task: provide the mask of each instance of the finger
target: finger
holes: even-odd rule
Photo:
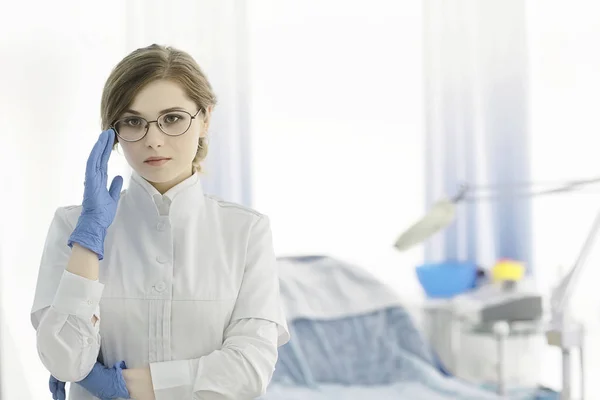
[[[108,165],[108,161],[110,157],[114,143],[115,135],[114,131],[111,128],[104,132],[106,132],[108,136],[105,145],[100,162],[100,165],[98,165],[98,168],[102,168],[106,170]]]
[[[56,390],[58,381],[52,376],[50,376],[49,383],[49,389],[53,394]]]
[[[100,135],[91,152],[87,162],[87,171],[96,171],[99,164],[100,159],[103,153],[109,135],[107,131],[103,131]]]
[[[115,176],[112,181],[109,189],[109,193],[115,202],[118,202],[123,184],[123,178],[120,176]]]

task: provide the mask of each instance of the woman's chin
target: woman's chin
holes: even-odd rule
[[[173,168],[174,165],[170,166],[167,163],[160,167],[143,165],[142,167],[135,170],[139,175],[149,182],[155,185],[159,185],[163,186],[167,185],[172,187],[190,177],[192,174],[191,168],[186,168],[185,170]]]

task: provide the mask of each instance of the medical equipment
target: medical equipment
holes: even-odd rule
[[[494,186],[473,186],[463,185],[454,197],[435,203],[431,211],[402,234],[396,240],[395,247],[402,251],[424,241],[451,223],[456,215],[456,203],[489,200],[501,198],[529,197],[569,192],[577,190],[591,184],[600,182],[600,178],[587,179],[564,182],[545,189],[535,190],[536,183],[511,184]],[[561,400],[571,400],[571,352],[572,348],[578,348],[580,352],[582,393],[584,386],[583,353],[583,340],[584,334],[582,325],[572,319],[568,312],[568,305],[575,285],[600,229],[600,213],[599,213],[576,261],[572,268],[559,285],[553,292],[551,302],[551,323],[546,335],[548,344],[561,348],[563,369]],[[505,311],[516,308],[519,304],[510,299],[508,304],[503,305]],[[494,190],[503,192],[499,194],[480,195],[486,191],[493,192]],[[529,304],[531,298],[521,298],[521,304]],[[495,312],[501,311],[496,308]]]
[[[534,321],[541,320],[543,316],[543,300],[531,280],[525,280],[511,285],[492,283],[484,285],[473,291],[461,294],[452,299],[453,306],[459,311],[461,318],[466,319],[473,323],[487,324],[502,321],[512,322],[523,321]]]
[[[450,298],[474,288],[477,280],[477,266],[471,262],[446,261],[441,263],[428,263],[417,266],[416,271],[417,277],[428,298]]]
[[[525,267],[523,263],[508,259],[504,259],[497,262],[492,269],[492,281],[497,282],[516,282],[521,280],[525,275]]]
[[[523,354],[517,359],[513,356],[520,351],[524,343],[542,339],[544,331],[542,298],[537,291],[532,280],[526,278],[516,284],[498,283],[489,283],[468,292],[462,293],[448,299],[428,299],[426,303],[426,314],[429,339],[442,358],[448,368],[462,378],[467,380],[489,382],[496,385],[498,395],[505,395],[511,387],[532,384],[531,380],[535,372],[521,365],[537,364],[535,355]],[[484,344],[489,338],[493,339],[495,348],[473,352],[470,347]],[[495,371],[489,367],[495,364]]]
[[[113,179],[109,189],[107,191],[107,173],[108,163],[115,137],[114,131],[110,129],[101,133],[88,158],[85,176],[85,184],[81,215],[78,220],[77,224],[68,241],[68,245],[72,247],[73,243],[77,243],[97,254],[100,261],[104,256],[104,241],[107,230],[115,217],[119,198],[124,179],[118,175]]]

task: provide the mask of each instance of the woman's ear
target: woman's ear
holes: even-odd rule
[[[213,107],[212,105],[207,108],[205,114],[204,112],[204,116],[203,120],[205,124],[205,131],[208,131],[208,129],[210,125],[211,116],[212,116]]]
[[[210,120],[210,118],[212,114],[213,108],[212,104],[210,107],[209,105],[204,114],[204,119],[205,121]]]

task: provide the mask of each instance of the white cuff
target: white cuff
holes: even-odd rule
[[[169,361],[153,363],[150,363],[150,367],[153,386],[155,391],[166,389],[170,389],[183,386],[191,386],[193,382],[190,369],[191,369],[190,361],[186,360],[177,360],[173,361]]]
[[[65,270],[58,287],[52,306],[56,310],[70,315],[74,315],[83,319],[91,319],[96,312],[104,289],[104,285],[97,281],[91,280],[69,272]]]

